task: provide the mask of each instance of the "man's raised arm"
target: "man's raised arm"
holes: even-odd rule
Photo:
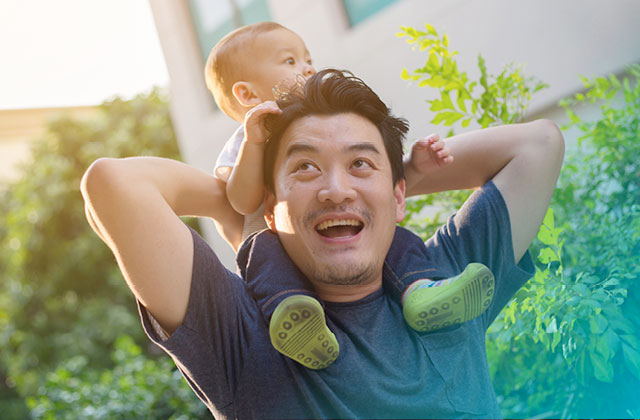
[[[564,140],[558,127],[551,120],[538,120],[528,123],[502,126],[469,132],[447,139],[445,143],[454,159],[453,163],[447,165],[416,182],[407,195],[425,194],[441,191],[480,187],[491,178],[505,200],[510,217],[514,254],[516,262],[523,256],[534,238],[541,224],[547,209],[558,178],[564,155]]]
[[[241,223],[228,204],[223,184],[215,178],[199,170],[179,162],[161,158],[144,157],[120,159],[98,159],[86,172],[81,183],[87,217],[90,225],[111,249],[130,288],[136,297],[170,334],[183,322],[186,313],[190,290],[193,258],[193,243],[190,231],[178,216],[186,215],[212,217],[220,224]]]

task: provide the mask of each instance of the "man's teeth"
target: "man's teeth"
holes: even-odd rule
[[[361,222],[355,219],[342,219],[340,220],[328,220],[323,222],[317,226],[317,230],[324,230],[336,226],[361,226],[362,224]]]

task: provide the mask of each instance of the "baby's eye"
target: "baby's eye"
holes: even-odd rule
[[[306,59],[306,63],[309,65],[313,65],[313,61],[312,59],[308,59],[307,61]]]
[[[295,65],[295,59],[292,57],[290,57],[286,59],[285,62],[290,65]]]

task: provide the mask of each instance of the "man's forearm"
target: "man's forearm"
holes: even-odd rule
[[[491,179],[514,158],[517,152],[527,143],[535,142],[539,134],[538,132],[539,124],[533,123],[518,124],[495,127],[473,131],[449,138],[445,141],[454,158],[454,162],[421,179],[408,188],[407,196],[432,193],[442,191],[477,188]]]
[[[143,207],[168,206],[178,216],[196,216],[216,218],[224,207],[225,197],[224,184],[215,178],[195,168],[174,160],[151,157],[138,157],[122,159],[99,159],[88,169],[83,178],[81,187],[86,204],[86,211],[91,225],[99,228],[99,221],[109,213],[109,207],[121,205],[126,201],[140,201],[134,205]],[[142,197],[146,197],[147,201],[141,201]]]
[[[181,324],[185,316],[189,295],[193,262],[193,244],[190,232],[178,216],[185,215],[203,216],[223,219],[229,208],[224,189],[224,183],[201,171],[179,162],[166,159],[145,157],[122,159],[99,159],[87,170],[81,184],[89,224],[112,250],[127,283],[136,297],[154,316],[167,331],[172,332]]]

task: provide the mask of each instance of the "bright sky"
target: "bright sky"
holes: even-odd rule
[[[130,97],[155,85],[168,85],[168,75],[153,20],[148,0],[0,0],[0,109],[87,105],[97,104],[116,95]]]

